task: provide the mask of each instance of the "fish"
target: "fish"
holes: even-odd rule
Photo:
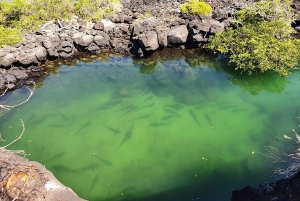
[[[231,110],[236,109],[236,106],[235,105],[224,105],[222,106],[218,109],[222,110],[233,109]]]
[[[89,195],[92,190],[97,182],[98,182],[99,178],[99,175],[96,175],[93,180],[91,187],[88,194]]]
[[[144,103],[152,100],[154,96],[149,96],[149,97],[145,99],[141,104],[140,102],[140,105]]]
[[[36,112],[33,112],[28,119],[27,124],[26,122],[27,125],[31,123],[31,120],[32,122],[36,114],[34,113]]]
[[[137,120],[149,118],[152,114],[147,114],[140,116],[130,120],[127,121],[130,121]]]
[[[76,174],[81,173],[79,171],[70,169],[62,165],[54,165],[56,166],[52,166],[52,167],[55,171],[59,173],[60,172],[74,173],[78,173]]]
[[[70,125],[60,124],[49,124],[50,127],[65,127]]]
[[[206,120],[207,120],[211,127],[213,127],[211,120],[208,114],[206,113],[205,112],[204,116]]]
[[[261,114],[268,114],[268,111],[265,106],[262,105],[254,102],[251,102],[253,106],[254,105],[257,109],[257,112]]]
[[[247,100],[249,99],[244,99],[243,97],[243,100],[247,103],[251,104],[257,108],[257,111],[256,112],[260,114],[268,114],[268,111],[264,105],[254,102]]]
[[[127,106],[115,111],[116,112],[127,110],[129,110],[135,106],[134,104],[129,104],[131,105],[127,105]]]
[[[93,171],[101,165],[98,163],[94,163],[96,164],[91,164],[81,168],[77,169],[75,170],[77,171],[81,171],[79,172],[84,171],[93,170]]]
[[[170,116],[165,116],[162,118],[160,119],[163,121],[168,120],[172,118],[178,118],[178,116],[168,115]]]
[[[195,120],[193,121],[197,122],[197,124],[201,126],[201,125],[198,120],[196,114],[191,110],[189,110],[189,111],[190,116]]]
[[[178,117],[182,116],[178,114],[177,113],[169,109],[164,109],[164,111],[177,116]]]
[[[36,118],[32,120],[27,122],[27,126],[30,127],[30,126],[35,125],[37,126],[43,123],[47,118],[57,116],[53,114],[49,114],[47,115],[39,115],[34,117]]]
[[[66,151],[62,151],[64,152],[61,152],[57,154],[45,161],[44,162],[44,163],[61,157],[66,153]]]
[[[60,111],[58,108],[57,110],[61,118],[65,121],[69,121],[69,117],[64,114],[61,112]]]
[[[137,96],[141,96],[141,97],[145,95],[148,91],[148,89],[144,89],[146,90],[140,90],[140,91],[137,95]]]
[[[150,126],[158,128],[156,127],[160,126],[163,126],[171,123],[160,123],[154,122],[156,123],[151,123]]]
[[[152,104],[149,104],[145,106],[140,108],[139,110],[151,107],[151,109],[154,104],[155,106],[155,103],[150,103]]]
[[[117,134],[121,133],[119,129],[116,129],[108,126],[102,125],[104,127],[108,129],[114,133],[112,134]]]
[[[207,101],[208,99],[207,93],[206,93],[204,88],[202,86],[200,89],[200,94],[201,92],[203,96]]]
[[[111,109],[118,105],[123,101],[120,100],[116,100],[112,102],[111,103],[109,106],[110,110]]]
[[[184,106],[180,104],[176,103],[178,104],[167,105],[167,107],[169,107],[175,110],[182,110],[180,109],[184,108]]]
[[[100,157],[95,155],[96,159],[97,158],[103,163],[108,166],[112,166],[112,163],[111,162]]]
[[[120,148],[120,146],[128,140],[130,140],[133,133],[132,132],[134,126],[134,122],[133,124],[129,130],[127,131],[123,140],[119,145],[118,148]]]
[[[296,125],[298,125],[300,123],[299,119],[300,121],[300,113],[298,107],[295,111],[294,116],[294,118],[293,118]]]
[[[236,113],[239,112],[245,111],[245,109],[241,109],[237,108],[236,109],[232,109],[231,111]]]
[[[103,110],[111,108],[111,109],[122,102],[121,100],[115,100],[101,105],[99,106],[95,109],[93,111]]]
[[[34,126],[38,126],[42,124],[45,120],[45,118],[38,118],[32,121],[31,120],[29,124],[28,122],[26,126],[29,127]]]
[[[132,107],[125,112],[119,117],[121,117],[133,111],[137,110],[138,106],[133,105]]]
[[[202,104],[200,105],[194,106],[196,107],[193,109],[198,110],[202,108],[203,108],[204,105]]]
[[[76,118],[76,115],[73,115],[71,119],[71,121],[70,125],[74,125],[73,124]]]
[[[91,121],[89,121],[87,122],[78,129],[74,134],[77,134],[78,133],[90,125]]]

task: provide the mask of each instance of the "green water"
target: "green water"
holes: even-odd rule
[[[262,155],[265,146],[271,146],[284,150],[285,145],[291,143],[282,135],[293,137],[292,129],[297,128],[300,123],[294,118],[299,112],[299,75],[296,73],[285,79],[272,74],[252,76],[234,74],[220,68],[223,64],[214,59],[196,57],[182,57],[172,60],[165,59],[154,61],[134,60],[130,57],[111,57],[108,61],[95,60],[91,62],[80,61],[75,65],[70,66],[62,65],[57,73],[49,75],[40,87],[36,89],[30,101],[5,113],[0,118],[0,130],[6,142],[0,142],[1,147],[21,133],[20,118],[24,121],[26,128],[23,138],[8,148],[25,150],[28,158],[43,163],[64,184],[70,187],[81,197],[91,200],[153,200],[158,201],[217,200],[230,200],[230,191],[248,185],[257,185],[267,180],[275,180],[273,160]],[[28,96],[27,88],[22,88],[1,99],[1,104],[16,104]]]

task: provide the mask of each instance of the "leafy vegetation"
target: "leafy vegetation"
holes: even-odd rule
[[[75,14],[87,20],[98,19],[96,20],[110,17],[114,15],[117,11],[121,9],[122,6],[119,0],[78,0],[75,4]]]
[[[184,15],[186,13],[195,14],[193,15],[197,14],[207,16],[211,14],[213,10],[211,6],[207,3],[203,1],[195,0],[190,0],[190,2],[189,3],[185,3],[181,5],[181,11]]]
[[[235,64],[236,68],[251,73],[254,71],[260,71],[264,72],[268,70],[273,70],[281,75],[286,76],[297,64],[300,58],[300,41],[292,37],[294,31],[291,26],[291,22],[296,18],[290,6],[291,0],[262,0],[238,12],[237,15],[236,21],[232,22],[234,26],[230,28],[225,32],[220,33],[210,39],[209,48],[217,52],[229,56],[230,62]]]
[[[41,24],[51,20],[60,19],[71,19],[72,15],[76,15],[84,19],[91,20],[95,19],[96,20],[113,16],[121,7],[121,4],[119,0],[80,0],[76,1],[72,0],[14,0],[10,1],[6,0],[0,0],[0,29],[1,31],[0,36],[7,34],[5,38],[1,37],[0,42],[0,48],[6,44],[12,45],[18,42],[22,39],[22,35],[18,34],[27,31],[31,31],[37,29]]]
[[[8,45],[13,45],[21,42],[22,40],[22,32],[17,29],[9,28],[4,28],[4,27],[0,25],[0,48],[2,48],[5,44]]]

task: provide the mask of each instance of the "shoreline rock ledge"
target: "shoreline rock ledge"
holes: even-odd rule
[[[79,198],[75,192],[71,189],[65,186],[57,180],[53,174],[42,165],[36,162],[30,161],[12,152],[0,147],[0,200],[6,201],[13,200],[35,200],[52,201],[56,200],[67,201],[84,201],[84,199]]]
[[[124,9],[110,19],[90,22],[74,16],[71,20],[64,20],[43,24],[40,29],[25,35],[22,42],[13,47],[7,46],[0,49],[0,91],[7,88],[12,89],[21,85],[26,82],[27,78],[20,79],[16,76],[7,70],[17,66],[31,78],[30,72],[37,77],[42,75],[36,67],[48,60],[65,59],[78,56],[80,52],[85,52],[95,54],[101,54],[101,52],[111,52],[128,54],[132,54],[139,57],[150,56],[155,50],[166,48],[198,48],[208,41],[209,36],[223,31],[230,20],[229,16],[233,16],[235,11],[247,4],[247,0],[237,1],[221,1],[211,0],[207,2],[215,9],[211,17],[187,15],[180,14],[180,4],[187,2],[184,0],[176,0],[172,1],[164,0],[121,0]],[[17,84],[20,80],[22,84]]]
[[[300,171],[298,171],[293,177],[284,179],[277,180],[276,182],[272,182],[268,183],[260,184],[258,188],[254,188],[249,186],[246,186],[245,188],[238,190],[233,190],[231,193],[231,201],[300,201]]]

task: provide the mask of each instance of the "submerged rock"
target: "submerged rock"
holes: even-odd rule
[[[231,193],[231,201],[265,201],[263,200],[270,201],[277,201],[275,200],[284,201],[291,201],[300,200],[300,172],[297,173],[297,174],[290,178],[284,179],[279,180],[275,182],[266,183],[259,185],[258,189],[248,186],[242,189],[238,190],[233,190]]]
[[[120,87],[122,88],[118,89],[118,95],[122,97],[125,97],[130,95],[130,93],[127,87]]]

